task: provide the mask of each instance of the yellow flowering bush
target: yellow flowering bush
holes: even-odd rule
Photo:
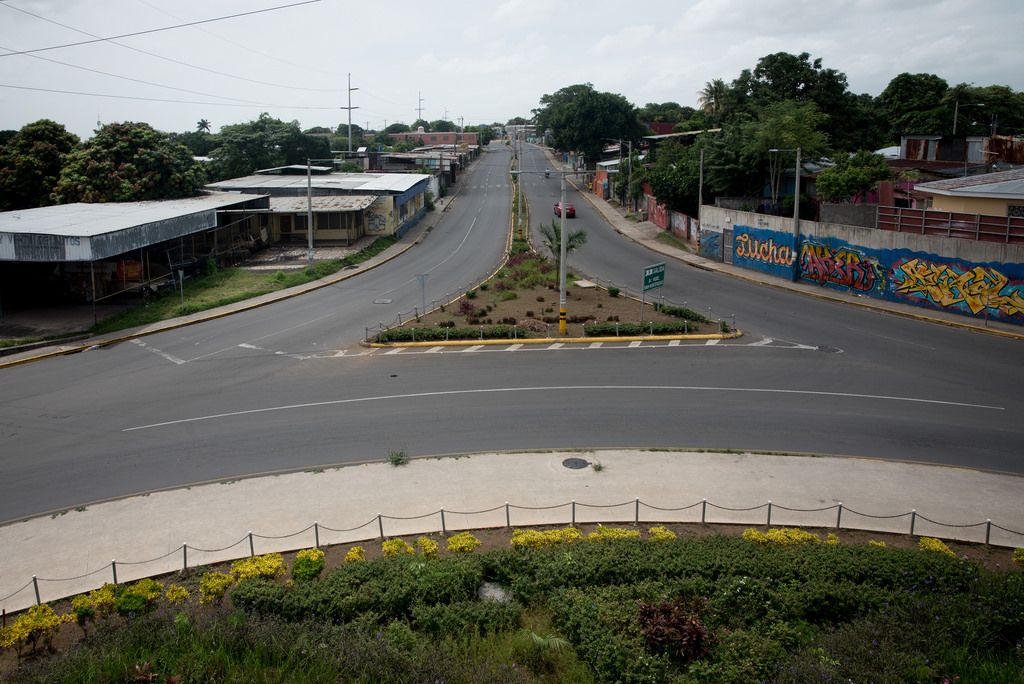
[[[182,587],[173,584],[167,587],[166,596],[167,600],[172,604],[175,605],[189,601],[191,596],[188,590]]]
[[[1017,565],[1024,566],[1024,549],[1019,548],[1014,550],[1012,561]]]
[[[935,538],[922,537],[919,541],[919,549],[922,551],[928,551],[940,553],[954,557],[956,556],[953,551],[944,543],[940,540]]]
[[[317,578],[323,570],[325,565],[325,555],[323,551],[317,548],[303,549],[298,552],[292,566],[291,575],[292,579],[298,581],[308,581]]]
[[[840,544],[840,540],[836,534],[829,532],[825,543],[828,545],[836,545]]]
[[[437,557],[439,546],[437,542],[431,539],[424,537],[422,537],[417,540],[417,546],[420,547],[422,555],[428,560],[432,560]]]
[[[222,600],[227,590],[235,581],[232,575],[218,572],[208,572],[203,575],[200,584],[201,597],[200,604],[206,604]]]
[[[363,546],[354,546],[346,555],[345,562],[349,563],[365,561],[365,552]]]
[[[0,647],[7,648],[15,648],[20,658],[22,646],[31,643],[31,652],[34,652],[41,638],[45,644],[49,644],[54,634],[59,631],[60,625],[73,621],[75,616],[68,614],[57,616],[49,605],[45,604],[31,607],[24,613],[11,625],[0,630]]]
[[[272,553],[236,561],[232,565],[232,575],[237,582],[258,578],[273,579],[286,573],[287,568],[280,553]]]
[[[751,541],[755,541],[761,544],[793,545],[797,545],[809,543],[820,543],[820,539],[812,533],[801,530],[798,528],[787,528],[771,529],[766,533],[762,533],[752,528],[749,528],[743,532],[743,538]]]
[[[670,541],[676,539],[677,535],[663,526],[658,526],[648,529],[649,539],[655,541]]]
[[[881,542],[872,540],[868,542],[870,546],[874,546],[883,548],[887,548],[886,542]]]
[[[403,554],[414,554],[415,550],[408,543],[401,539],[387,539],[382,544],[382,548],[383,552],[386,557],[394,557]]]
[[[601,526],[587,536],[587,539],[591,541],[599,541],[632,538],[641,538],[640,532],[636,530],[628,530],[621,528],[611,528]]]
[[[535,549],[557,544],[568,544],[583,538],[582,533],[577,528],[570,527],[546,531],[514,529],[511,543],[513,547]]]
[[[481,542],[477,539],[469,532],[462,532],[449,538],[447,544],[447,549],[449,553],[466,554],[472,553],[475,549],[481,545]]]

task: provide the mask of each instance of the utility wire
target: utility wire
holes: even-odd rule
[[[321,89],[270,83],[214,70],[209,68],[191,64],[131,46],[116,42],[112,39],[105,39],[90,33],[5,3],[5,6],[46,22],[101,40],[105,40],[117,46],[182,66],[217,75],[266,86],[312,92],[318,92],[341,93],[341,89]],[[9,55],[24,54],[12,50]]]
[[[228,97],[221,95],[207,93],[169,86],[102,71],[79,65],[64,62],[32,54],[26,56],[55,64],[128,81],[145,85],[168,89],[191,94],[217,98],[237,103],[271,107],[283,107],[286,105],[281,105],[251,101]],[[0,45],[0,49],[10,49]]]
[[[114,40],[193,26],[262,13],[320,2],[320,0],[303,0],[303,1],[290,4],[246,12],[210,19],[195,21],[172,26],[146,30],[85,41],[41,48],[37,48],[9,53],[0,57],[4,57],[72,47]],[[3,6],[30,14],[32,14],[5,2]]]
[[[134,96],[114,95],[32,87],[7,84],[0,84],[0,88],[7,88],[40,92],[108,98],[147,101],[180,104],[195,104],[207,106],[241,106],[237,103],[229,102],[207,102]],[[336,110],[337,106],[323,107],[271,104],[253,103],[258,105],[286,109],[313,110]]]

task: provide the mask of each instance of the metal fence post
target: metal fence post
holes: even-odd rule
[[[916,522],[916,509],[912,509],[911,514],[911,518],[910,535],[913,536]]]
[[[639,497],[635,497],[635,524],[639,524],[639,509],[640,501]]]
[[[990,536],[992,524],[991,519],[987,519],[986,523],[986,527],[985,544],[989,546],[990,540]]]
[[[707,504],[706,499],[702,499],[701,524],[705,524],[706,518],[706,508]]]
[[[445,520],[444,509],[442,506],[440,509],[440,513],[442,528],[442,533],[446,535],[446,525]]]
[[[383,540],[384,536],[382,524],[382,517],[381,513],[378,513],[377,520],[378,521],[379,535],[380,539]]]
[[[576,523],[576,504],[575,500],[572,500],[571,507],[571,526],[575,527]]]
[[[188,566],[187,555],[187,543],[183,543],[182,547],[183,551],[183,571],[187,571]]]
[[[315,545],[315,549],[320,547],[319,533],[318,526],[318,521],[315,521],[314,524]]]
[[[510,515],[509,502],[505,501],[506,523],[506,528],[510,528],[511,527],[510,520]]]
[[[113,579],[113,583],[116,587],[118,583],[116,571],[116,561],[112,559],[111,564],[112,573]]]
[[[255,556],[254,549],[253,534],[251,531],[248,533],[248,537],[250,549],[250,556],[253,557]]]
[[[836,526],[837,532],[841,527],[841,519],[843,506],[842,502],[838,502],[838,509]]]
[[[33,574],[32,578],[32,582],[34,587],[36,601],[36,605],[41,605],[39,589],[38,585],[37,576]]]
[[[770,499],[767,504],[767,526],[771,526],[771,523],[772,503]]]

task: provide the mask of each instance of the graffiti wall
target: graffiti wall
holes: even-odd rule
[[[962,241],[922,236],[910,238],[885,231],[851,227],[848,233],[857,243],[847,242],[832,233],[843,234],[841,226],[803,221],[799,244],[794,246],[793,236],[784,225],[771,223],[771,218],[749,213],[703,207],[698,254],[721,262],[731,247],[733,264],[787,279],[792,278],[794,266],[801,281],[837,290],[974,317],[1024,325],[1024,260],[1018,251],[998,252],[1002,245],[981,244],[965,246]],[[719,221],[733,221],[731,245],[725,243],[731,233],[718,227]],[[992,261],[1007,255],[1016,259],[1004,261]],[[948,248],[950,256],[933,253]],[[813,234],[827,229],[829,235]]]
[[[904,257],[897,260],[892,267],[892,290],[897,300],[944,310],[954,310],[964,314],[1024,323],[1024,274],[1019,264],[1015,280],[1007,275],[1005,265],[977,265],[937,262],[926,259]]]
[[[771,274],[778,277],[791,278],[796,258],[793,235],[762,228],[736,225],[734,229],[733,264]]]

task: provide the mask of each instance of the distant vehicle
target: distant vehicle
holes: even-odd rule
[[[573,204],[569,202],[565,202],[565,218],[575,218],[576,214],[575,209]],[[561,202],[555,204],[554,209],[554,215],[561,217],[562,215],[561,206]]]

